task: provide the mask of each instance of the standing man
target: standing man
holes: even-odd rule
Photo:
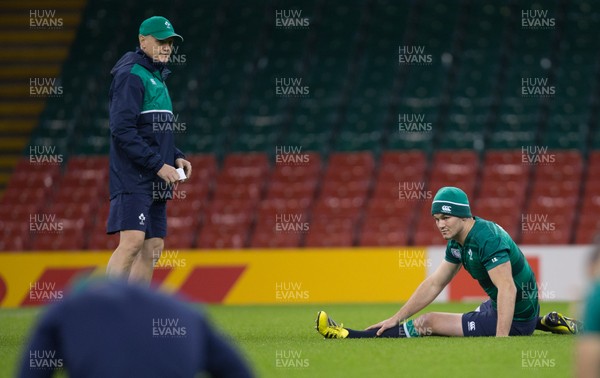
[[[592,254],[588,270],[588,274],[591,279],[591,286],[585,304],[584,319],[586,326],[577,342],[576,351],[576,376],[579,378],[595,378],[600,377],[600,244],[597,244]]]
[[[184,41],[175,31],[170,22],[163,17],[155,16],[144,20],[139,29],[139,46],[135,52],[128,52],[118,61],[111,71],[113,78],[109,94],[109,110],[111,136],[110,155],[110,210],[107,227],[107,234],[120,233],[120,243],[108,262],[107,271],[108,276],[146,284],[150,283],[154,265],[160,256],[167,230],[166,211],[166,200],[172,196],[172,185],[181,180],[175,167],[183,169],[187,178],[191,176],[192,168],[181,151],[175,147],[172,124],[174,118],[171,101],[165,81],[170,72],[166,67],[173,49],[174,38]]]
[[[504,229],[492,222],[472,216],[467,196],[461,189],[454,187],[442,187],[433,199],[431,212],[438,228],[447,243],[445,258],[435,272],[423,281],[402,308],[390,318],[373,325],[363,332],[338,326],[323,310],[317,315],[317,331],[326,338],[413,337],[434,335],[449,336],[494,336],[531,335],[535,329],[556,333],[577,333],[580,323],[555,312],[539,317],[538,291],[534,274],[522,252]],[[490,298],[484,302],[474,311],[463,314],[433,312],[424,314],[413,320],[406,320],[428,305],[435,299],[458,272],[461,266],[476,280]]]

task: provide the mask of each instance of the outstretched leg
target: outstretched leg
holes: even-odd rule
[[[444,313],[428,313],[420,316],[413,320],[409,320],[400,324],[396,327],[385,330],[380,336],[377,336],[377,330],[356,330],[345,328],[334,321],[323,311],[319,311],[316,321],[316,327],[318,332],[326,338],[372,338],[376,337],[393,338],[404,338],[434,335],[451,336],[463,336],[462,323],[462,314]]]

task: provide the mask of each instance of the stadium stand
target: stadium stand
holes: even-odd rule
[[[543,2],[557,24],[551,31],[532,32],[521,27],[521,11],[535,2],[416,1],[362,0],[348,3],[313,0],[302,3],[302,14],[311,24],[301,29],[276,28],[274,11],[285,6],[274,0],[258,6],[239,1],[181,1],[168,5],[151,5],[130,0],[88,1],[78,14],[75,7],[66,11],[69,28],[55,36],[54,46],[74,38],[68,55],[41,51],[48,61],[62,61],[62,69],[47,75],[60,77],[65,96],[47,98],[44,104],[15,113],[3,104],[0,113],[14,117],[0,122],[3,148],[18,130],[32,130],[29,142],[20,161],[2,153],[0,168],[13,169],[0,201],[0,250],[114,249],[117,237],[103,235],[108,210],[107,189],[109,137],[107,103],[111,67],[122,53],[135,47],[138,22],[131,22],[131,14],[141,19],[152,14],[165,14],[186,40],[176,49],[169,86],[180,128],[175,139],[195,167],[191,181],[178,185],[168,208],[169,248],[281,248],[298,247],[444,245],[429,212],[432,195],[443,185],[461,186],[471,198],[473,213],[498,222],[521,244],[590,244],[600,225],[595,216],[600,208],[600,132],[597,128],[600,85],[600,39],[591,37],[600,24],[600,6],[592,1],[576,0],[568,7],[561,1]],[[31,164],[29,146],[53,146],[65,160],[62,164]],[[52,214],[68,232],[48,233],[31,231],[31,215]],[[523,96],[525,78],[546,78],[556,92],[550,96]],[[293,78],[309,88],[307,96],[277,96],[277,80]],[[408,49],[420,48],[424,64],[402,64],[399,56]],[[534,218],[552,228],[551,232],[527,228]],[[281,223],[300,223],[300,230],[283,230]],[[98,40],[111,41],[100,53],[93,45]],[[14,83],[6,81],[2,93],[11,93]],[[17,65],[20,61],[2,59],[4,65]],[[121,17],[107,17],[107,7]],[[289,156],[299,157],[301,162],[286,162]],[[534,161],[540,155],[550,160]]]
[[[62,65],[69,53],[69,46],[74,39],[81,19],[81,12],[85,4],[85,0],[58,1],[49,9],[42,10],[38,1],[31,0],[23,1],[7,1],[0,5],[0,41],[4,47],[0,62],[0,183],[0,190],[5,188],[10,177],[11,173],[24,149],[28,148],[32,130],[37,129],[41,139],[42,135],[49,137],[45,141],[49,144],[56,144],[61,128],[51,122],[46,122],[42,127],[37,126],[46,119],[42,115],[46,102],[46,95],[62,95],[62,91],[52,92],[51,87],[59,87],[59,76]],[[53,28],[45,33],[32,33],[32,30],[44,30],[45,20],[55,18],[58,25],[60,17],[60,28]],[[52,78],[58,82],[49,83]],[[71,96],[64,92],[65,97]]]

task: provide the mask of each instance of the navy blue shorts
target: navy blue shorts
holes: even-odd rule
[[[496,336],[497,320],[497,312],[492,306],[491,299],[484,302],[474,311],[463,314],[462,319],[463,336]],[[509,334],[511,336],[525,336],[530,335],[534,332],[537,322],[537,315],[535,318],[529,321],[513,321]]]
[[[154,201],[149,193],[148,195],[133,193],[124,193],[116,196],[110,201],[110,208],[107,225],[107,234],[113,234],[121,231],[132,230],[137,230],[145,232],[145,239],[154,238],[166,238],[167,228],[166,201]]]

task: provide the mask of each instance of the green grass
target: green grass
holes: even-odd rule
[[[456,376],[467,377],[563,377],[572,375],[572,350],[574,338],[570,336],[553,335],[537,331],[532,337],[492,338],[460,338],[430,337],[415,339],[381,339],[325,340],[314,329],[314,319],[318,310],[324,309],[336,320],[351,328],[361,329],[388,317],[397,310],[398,305],[378,304],[372,305],[284,305],[262,306],[209,306],[208,311],[213,322],[232,338],[247,357],[258,377],[440,377],[448,378]],[[31,326],[40,311],[36,309],[0,310],[0,377],[15,377],[15,367]],[[428,307],[428,311],[463,312],[472,310],[477,304],[435,304]],[[542,313],[554,310],[569,313],[568,303],[543,303]],[[551,367],[523,368],[526,363],[552,365]],[[521,353],[527,354],[524,361]]]

